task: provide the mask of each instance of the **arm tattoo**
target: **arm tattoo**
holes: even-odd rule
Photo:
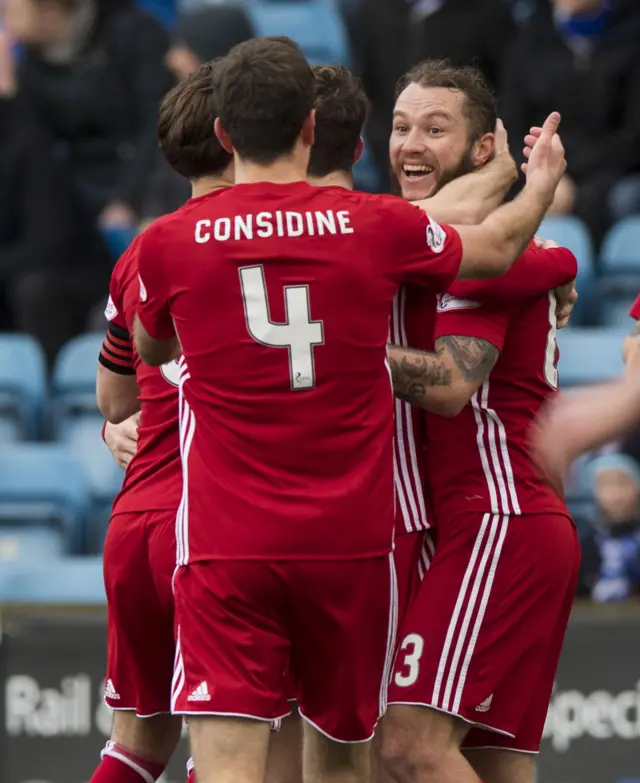
[[[428,393],[428,388],[435,386],[452,386],[452,372],[444,363],[440,357],[440,352],[430,353],[397,346],[388,346],[388,358],[392,375],[394,392],[397,397],[418,406]]]
[[[628,336],[631,337],[635,337],[640,336],[640,320],[638,320],[634,325],[629,332]]]
[[[465,381],[482,383],[487,379],[499,356],[499,350],[490,343],[484,340],[466,336],[450,335],[438,338],[436,342],[436,350],[440,352],[446,351],[451,357],[462,375]]]

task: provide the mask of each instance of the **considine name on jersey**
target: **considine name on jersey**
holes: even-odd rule
[[[293,212],[293,211],[260,212],[256,214],[236,215],[232,217],[221,217],[214,220],[204,219],[198,220],[195,225],[195,242],[201,245],[210,241],[251,240],[256,238],[313,236],[318,237],[354,233],[354,229],[351,225],[349,210],[336,211],[318,211]]]

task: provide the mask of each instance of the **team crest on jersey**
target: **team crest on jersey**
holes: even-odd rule
[[[105,316],[108,321],[112,321],[118,314],[118,311],[113,301],[111,296],[109,296],[107,304],[104,313]]]
[[[147,301],[147,292],[141,277],[138,273],[139,284],[140,286],[140,299],[143,303]]]
[[[444,294],[439,294],[437,300],[437,312],[476,308],[481,306],[480,302],[458,298],[445,292]]]
[[[180,369],[179,360],[175,359],[165,364],[161,365],[160,370],[162,375],[167,382],[176,387],[179,387],[180,379]]]
[[[429,223],[426,230],[426,237],[428,245],[434,253],[440,253],[444,248],[446,237],[446,233],[442,227],[437,222],[430,218],[429,219]]]

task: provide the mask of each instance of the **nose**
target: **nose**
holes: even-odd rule
[[[426,150],[427,146],[425,143],[424,136],[418,128],[412,128],[404,138],[402,147],[404,154],[411,154],[420,155]]]

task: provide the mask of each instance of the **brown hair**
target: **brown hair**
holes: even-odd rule
[[[473,66],[457,66],[446,60],[427,60],[418,64],[398,80],[396,91],[396,99],[407,86],[413,83],[425,88],[444,88],[461,92],[465,95],[463,110],[469,122],[473,142],[484,134],[494,132],[497,120],[497,111],[495,95],[480,70]]]
[[[266,165],[292,151],[303,125],[313,108],[314,84],[311,69],[297,45],[287,37],[251,39],[235,46],[221,62],[219,77],[214,93],[221,123],[239,156],[255,163]]]
[[[323,177],[335,171],[344,171],[350,173],[354,163],[355,152],[369,106],[369,102],[359,79],[346,67],[334,65],[312,67],[315,83],[315,105],[316,113],[315,140],[312,148],[308,170],[309,175],[315,177]]]
[[[159,110],[157,133],[161,150],[165,158],[175,171],[190,180],[218,173],[225,169],[232,159],[231,154],[224,150],[214,132],[214,122],[217,115],[214,99],[214,91],[213,86],[219,61],[213,61],[202,65],[184,81],[173,88],[163,99]]]

